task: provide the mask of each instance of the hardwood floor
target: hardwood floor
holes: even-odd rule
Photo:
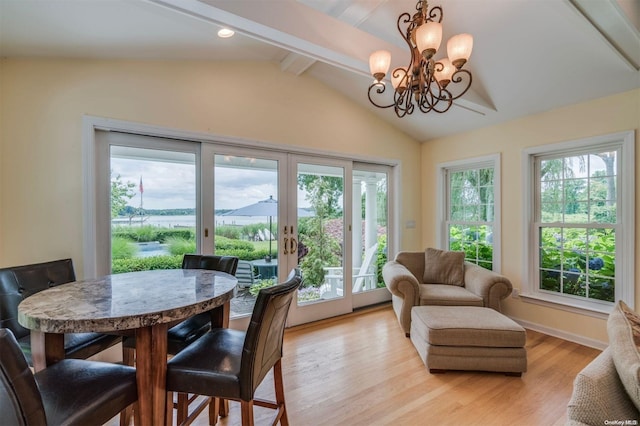
[[[460,372],[431,375],[422,363],[409,339],[405,337],[390,306],[287,330],[285,336],[283,366],[285,392],[289,418],[291,426],[345,425],[563,425],[566,418],[566,406],[571,394],[573,380],[577,373],[598,354],[598,350],[527,330],[528,371],[520,378],[496,373]],[[218,424],[229,426],[240,424],[239,405],[232,402],[230,415]],[[267,377],[258,391],[259,396],[273,398],[272,377]],[[265,424],[271,415],[270,410],[256,408],[256,425]],[[208,424],[207,414],[202,414],[194,424],[203,426]]]

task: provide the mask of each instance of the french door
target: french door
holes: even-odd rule
[[[294,231],[296,260],[302,275],[303,283],[297,294],[297,298],[290,311],[289,324],[294,325],[351,312],[352,308],[351,288],[335,277],[344,277],[346,271],[351,269],[351,258],[345,253],[351,253],[351,162],[342,160],[328,159],[296,155],[290,155],[288,161],[288,210],[287,215]]]
[[[317,158],[270,151],[239,149],[225,146],[205,145],[202,152],[203,164],[213,164],[211,177],[203,166],[203,207],[211,206],[214,212],[212,224],[204,223],[202,253],[228,251],[229,239],[242,239],[237,252],[241,267],[239,296],[232,315],[239,316],[250,312],[254,298],[246,292],[262,285],[266,286],[284,281],[291,270],[296,269],[302,274],[303,283],[290,314],[290,324],[298,324],[345,313],[351,311],[351,292],[344,290],[342,283],[324,276],[343,276],[350,258],[342,255],[343,251],[350,252],[349,225],[346,219],[350,217],[350,162]],[[244,252],[241,247],[249,248],[248,240],[254,247]],[[207,189],[207,182],[212,182],[211,191]]]

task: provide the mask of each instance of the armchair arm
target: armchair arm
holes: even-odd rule
[[[396,261],[388,261],[383,268],[382,273],[384,281],[387,287],[392,294],[403,299],[412,306],[418,305],[419,299],[419,283],[415,276],[403,265]]]
[[[410,332],[411,318],[411,310],[413,306],[419,305],[419,283],[415,276],[403,265],[396,261],[390,261],[385,264],[382,271],[384,281],[387,287],[392,294],[393,308],[406,335],[408,337]]]
[[[465,275],[464,280],[466,289],[483,298],[485,307],[488,307],[501,312],[501,301],[511,294],[512,290],[512,284],[508,278],[469,262],[465,262]]]

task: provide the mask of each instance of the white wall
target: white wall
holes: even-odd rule
[[[202,132],[347,154],[356,154],[396,159],[401,162],[402,196],[399,223],[414,219],[419,223],[420,195],[420,144],[377,119],[373,115],[312,78],[281,72],[276,64],[261,63],[130,61],[3,59],[0,63],[0,142],[0,267],[69,257],[73,258],[78,274],[82,278],[82,116],[86,114],[196,132]],[[419,224],[416,231],[402,234],[401,243],[402,248],[417,249],[421,247]]]

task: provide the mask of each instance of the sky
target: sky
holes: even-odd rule
[[[133,182],[135,194],[128,202],[129,206],[140,207],[140,200],[139,184],[141,177],[143,182],[143,208],[148,209],[195,208],[196,192],[195,165],[191,164],[120,158],[111,158],[112,179],[120,174],[122,182]],[[216,168],[215,183],[215,209],[234,209],[267,199],[271,196],[277,200],[277,179],[276,172],[245,169]]]

